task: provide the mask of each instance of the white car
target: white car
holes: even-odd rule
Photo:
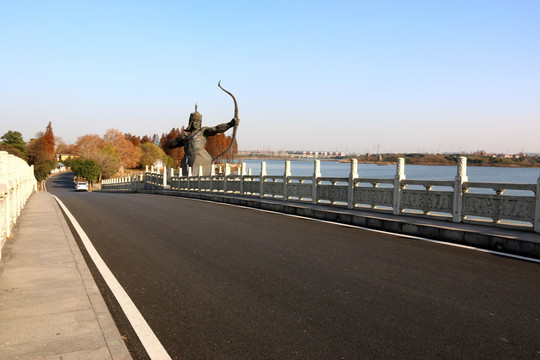
[[[77,182],[75,186],[75,190],[78,191],[89,191],[88,187],[88,183],[84,182]]]

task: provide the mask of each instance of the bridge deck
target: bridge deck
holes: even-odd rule
[[[390,213],[337,207],[330,207],[300,202],[285,202],[280,200],[264,198],[249,198],[230,195],[162,190],[143,190],[139,192],[173,196],[179,196],[214,201],[272,211],[336,222],[407,235],[416,236],[464,245],[477,247],[540,259],[540,235],[530,231],[511,229],[500,226],[490,226],[465,223],[460,223],[417,216],[395,216]]]

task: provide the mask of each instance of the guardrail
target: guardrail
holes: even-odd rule
[[[105,180],[102,184],[102,191],[123,191],[134,192],[144,190],[159,190],[168,189],[173,192],[200,192],[266,199],[278,199],[283,201],[307,203],[347,208],[386,212],[396,215],[434,218],[442,220],[509,227],[532,231],[540,233],[540,177],[536,184],[528,184],[469,182],[466,174],[467,166],[465,157],[459,157],[455,180],[407,180],[405,174],[404,158],[398,158],[395,177],[391,179],[359,178],[357,174],[357,160],[351,160],[349,177],[323,177],[320,171],[320,161],[314,161],[313,176],[292,176],[290,169],[290,161],[285,162],[285,170],[283,175],[267,175],[266,170],[266,163],[262,161],[260,174],[256,175],[247,172],[244,163],[236,175],[231,173],[227,165],[224,174],[219,175],[213,174],[206,176],[192,175],[191,168],[186,176],[182,176],[181,171],[176,175],[173,168],[168,172],[166,168],[161,172],[148,171],[136,177]],[[518,190],[517,195],[504,194],[508,190]]]
[[[0,151],[0,259],[2,255],[2,248],[7,238],[11,236],[12,229],[19,215],[27,200],[33,192],[37,191],[37,182],[34,176],[33,166],[29,166],[25,161],[4,151]]]

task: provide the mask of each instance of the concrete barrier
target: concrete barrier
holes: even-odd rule
[[[0,259],[2,255],[2,248],[7,238],[11,237],[11,231],[19,216],[21,211],[30,195],[37,190],[37,182],[34,176],[34,171],[33,166],[29,166],[25,161],[4,151],[0,151]]]

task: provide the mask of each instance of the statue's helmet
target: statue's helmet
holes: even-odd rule
[[[186,132],[190,132],[194,130],[194,125],[195,121],[199,125],[197,126],[199,129],[202,123],[202,114],[197,111],[197,103],[195,106],[195,112],[191,113],[189,119],[189,123],[188,127],[185,130]]]

